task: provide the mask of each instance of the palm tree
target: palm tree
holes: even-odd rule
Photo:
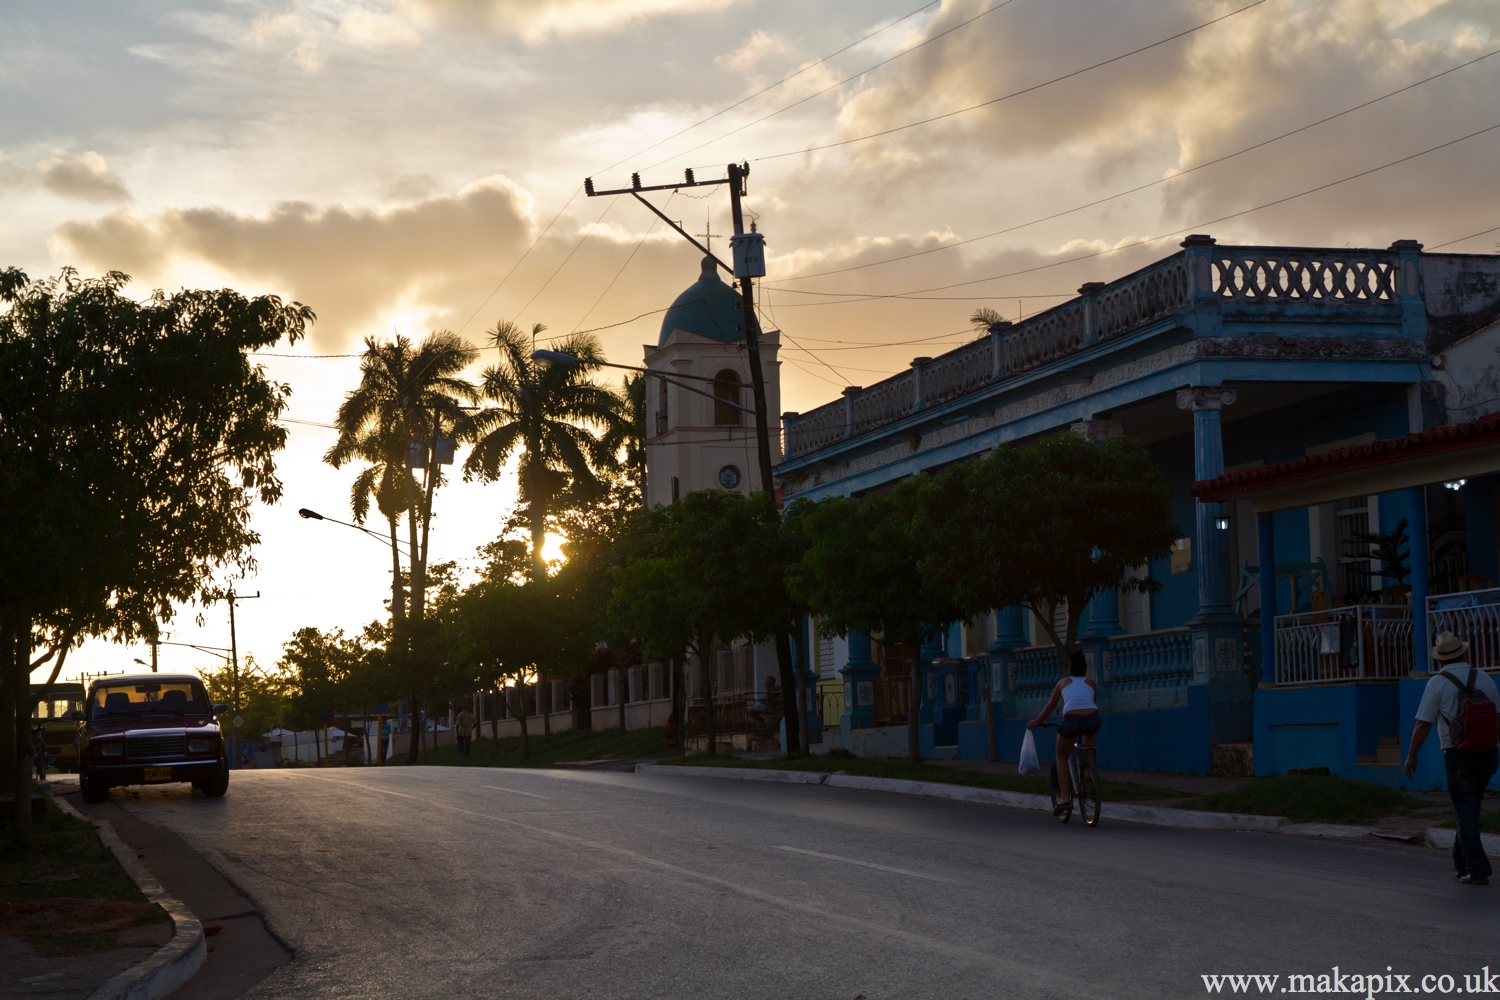
[[[400,633],[404,627],[405,607],[398,540],[399,520],[408,507],[407,500],[414,487],[407,464],[409,439],[401,423],[393,423],[387,426],[361,429],[341,430],[339,439],[323,457],[326,462],[337,469],[354,460],[367,463],[351,485],[350,506],[356,524],[363,525],[369,514],[372,499],[388,524],[392,562],[392,613],[393,631]]]
[[[983,332],[990,332],[995,325],[1009,322],[996,310],[989,307],[981,307],[974,310],[970,317],[970,324],[975,330]]]
[[[462,402],[475,399],[475,386],[459,376],[478,356],[473,345],[447,331],[436,331],[414,348],[409,338],[399,336],[386,344],[369,337],[361,363],[361,385],[346,395],[334,421],[341,435],[324,459],[337,466],[359,457],[372,465],[363,475],[366,487],[357,480],[351,498],[356,508],[373,493],[383,512],[396,512],[391,518],[393,551],[395,521],[402,509],[407,513],[410,562],[410,605],[407,626],[392,642],[409,653],[424,618],[427,559],[433,498],[442,476],[437,454],[438,441],[452,432],[462,419]],[[419,718],[418,694],[421,686],[414,672],[411,677],[411,710],[415,731]],[[424,457],[425,474],[421,483],[408,469],[412,452]],[[407,762],[415,763],[422,735],[414,731]],[[393,595],[399,599],[399,585],[393,585]]]
[[[602,356],[598,340],[588,335],[572,335],[553,345],[554,350],[581,359],[578,365],[545,366],[531,359],[536,336],[547,328],[537,323],[528,334],[511,321],[500,321],[490,333],[489,344],[499,349],[499,362],[481,373],[480,393],[485,403],[466,420],[462,433],[475,444],[465,464],[465,477],[495,482],[510,457],[520,450],[520,486],[530,525],[533,584],[546,579],[547,571],[543,550],[547,517],[555,500],[565,491],[585,497],[600,490],[599,473],[614,468],[620,441],[616,436],[624,423],[619,398],[605,386],[595,383],[591,376]],[[543,710],[544,733],[550,738],[550,718]]]
[[[605,443],[612,454],[618,455],[623,451],[621,466],[639,493],[640,502],[644,505],[646,501],[646,452],[645,448],[646,430],[646,374],[632,373],[625,376],[620,394],[616,396],[620,419],[616,426],[606,432]]]

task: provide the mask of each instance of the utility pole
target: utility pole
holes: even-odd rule
[[[231,635],[230,659],[231,667],[231,710],[237,718],[240,710],[240,682],[237,655],[237,644],[235,610],[237,601],[261,598],[259,591],[253,596],[239,595],[231,588],[227,596]],[[233,754],[229,765],[234,770],[238,762],[238,727],[235,726],[233,736]],[[153,646],[153,665],[155,661],[155,646]]]
[[[756,319],[753,294],[753,278],[765,276],[763,237],[752,224],[750,233],[745,233],[741,200],[745,196],[749,162],[728,164],[726,178],[698,182],[690,168],[684,171],[684,182],[643,187],[638,173],[633,173],[631,188],[596,192],[591,178],[584,179],[587,196],[630,194],[732,276],[739,286],[745,339],[753,389],[758,464],[762,487],[774,504],[775,498],[769,435],[768,407],[760,349],[760,328]],[[731,238],[734,266],[729,266],[641,195],[642,191],[669,190],[723,183],[729,184],[734,234]],[[779,630],[775,642],[782,687],[788,751],[808,752],[808,744],[805,676],[794,667],[788,634]]]

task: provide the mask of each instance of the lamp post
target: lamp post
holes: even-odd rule
[[[297,513],[301,518],[328,522],[352,528],[365,534],[385,545],[391,545],[410,561],[410,553],[401,550],[400,543],[377,533],[360,525],[328,517],[308,508],[300,508]],[[394,617],[401,606],[401,594],[399,570],[399,564],[392,569],[392,613]]]

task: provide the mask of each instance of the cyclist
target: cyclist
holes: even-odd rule
[[[1097,684],[1086,676],[1087,664],[1081,651],[1071,653],[1070,674],[1058,682],[1038,717],[1026,723],[1029,730],[1042,724],[1061,702],[1063,714],[1056,741],[1056,757],[1060,798],[1054,814],[1060,817],[1072,810],[1071,777],[1069,763],[1075,740],[1081,740],[1083,746],[1092,746],[1102,724],[1096,701]]]

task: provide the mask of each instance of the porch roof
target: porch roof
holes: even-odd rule
[[[1272,465],[1238,470],[1192,484],[1191,495],[1204,502],[1249,499],[1257,514],[1312,506],[1350,497],[1383,493],[1411,487],[1474,477],[1500,471],[1500,410],[1468,422],[1351,446]]]

